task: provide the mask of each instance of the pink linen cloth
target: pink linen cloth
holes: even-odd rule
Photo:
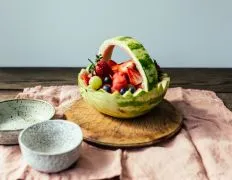
[[[196,90],[177,88],[169,89],[165,97],[167,99],[184,115],[184,126],[179,134],[168,142],[151,147],[134,150],[123,151],[122,173],[121,177],[126,180],[132,179],[175,180],[232,180],[232,112],[226,108],[221,100],[217,97],[215,93],[210,91]]]
[[[20,151],[19,146],[6,146],[0,145],[0,180],[14,180],[18,179],[33,180],[74,180],[103,179],[110,178],[121,175],[121,150],[104,150],[87,144],[83,142],[82,145],[82,151],[79,159],[75,165],[67,170],[54,174],[48,174],[39,172],[29,167],[23,159]],[[16,98],[21,98],[42,99],[47,101],[54,105],[56,109],[56,118],[62,118],[63,112],[66,107],[69,106],[72,101],[80,97],[77,87],[73,86],[60,86],[44,87],[38,86],[34,88],[26,88],[22,93],[18,94]]]
[[[232,180],[232,112],[228,110],[214,92],[208,91],[177,88],[170,88],[165,97],[168,100],[184,115],[184,126],[178,135],[166,142],[149,147],[130,150],[108,150],[102,149],[83,143],[83,149],[81,157],[75,166],[65,171],[55,174],[49,174],[41,173],[29,167],[23,160],[18,146],[0,146],[0,179],[59,179],[100,179],[109,178],[120,175],[120,179],[131,180],[204,180]],[[62,117],[64,110],[76,99],[80,98],[77,86],[58,86],[44,87],[38,86],[33,88],[27,88],[16,97],[19,98],[27,98],[44,99],[51,103],[56,107],[57,113],[57,117]]]

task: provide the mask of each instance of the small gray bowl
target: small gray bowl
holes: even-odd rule
[[[68,168],[75,162],[76,162],[80,155],[81,144],[83,139],[83,135],[80,127],[76,124],[68,121],[62,120],[50,120],[46,121],[32,125],[21,132],[19,136],[19,143],[20,147],[23,157],[28,164],[33,168],[39,171],[49,173],[53,173],[61,171]]]
[[[55,109],[52,105],[47,102],[42,100],[24,99],[13,99],[11,100],[1,101],[0,104],[0,144],[18,144],[18,136],[20,132],[21,131],[27,127],[31,125],[42,121],[51,119],[54,115],[55,113]]]

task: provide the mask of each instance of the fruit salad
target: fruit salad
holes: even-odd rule
[[[119,92],[122,96],[126,91],[130,91],[132,93],[133,93],[139,88],[143,88],[142,85],[142,77],[138,70],[137,69],[135,64],[132,60],[128,60],[122,63],[118,64],[113,60],[107,60],[109,61],[104,60],[102,56],[101,55],[97,55],[95,61],[89,60],[91,64],[83,74],[82,72],[81,78],[84,82],[86,86],[90,86],[91,88],[95,90],[99,90],[101,88],[107,92],[110,93]]]
[[[81,92],[81,94],[85,101],[102,113],[119,118],[130,118],[142,115],[150,111],[154,107],[161,102],[169,85],[170,79],[167,74],[163,73],[156,61],[151,59],[148,53],[141,43],[132,37],[120,36],[104,41],[100,47],[99,52],[94,60],[89,59],[89,65],[84,69],[82,69],[78,76],[78,82]],[[131,58],[120,63],[119,63],[111,58],[113,50],[115,46],[119,46],[128,53]]]

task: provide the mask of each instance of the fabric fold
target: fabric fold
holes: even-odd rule
[[[209,91],[189,90],[184,90],[184,102],[188,104],[188,108],[181,109],[183,113],[187,120],[185,124],[191,138],[197,150],[202,157],[202,161],[205,167],[208,176],[210,180],[228,180],[232,179],[232,127],[230,122],[232,121],[232,112],[227,109],[224,105],[222,101],[217,97],[215,93]]]
[[[216,180],[232,180],[232,134],[232,128],[231,124],[232,120],[232,112],[228,110],[214,92],[210,91],[175,88],[170,88],[165,97],[168,100],[184,115],[184,127],[180,133],[169,142],[168,142],[144,149],[142,154],[140,150],[130,151],[126,151],[127,157],[124,159],[122,175],[123,179],[150,179],[161,180],[165,179],[192,180],[201,180],[205,179]]]
[[[73,180],[104,179],[108,179],[117,176],[121,175],[121,156],[122,152],[120,149],[116,150],[110,150],[102,149],[86,144],[88,143],[82,142],[82,151],[79,160],[70,168],[59,173],[53,174],[48,174],[36,171],[26,164],[21,155],[20,149],[18,145],[12,146],[0,146],[0,179],[9,180],[23,179],[28,180]],[[71,105],[73,101],[79,99],[80,95],[77,86],[55,86],[47,87],[37,86],[33,88],[25,88],[23,92],[18,94],[16,98],[23,98],[40,99],[45,100],[55,106],[56,110],[56,118],[63,118],[63,111]]]
[[[46,179],[50,180],[83,179],[108,179],[117,176],[124,180],[221,180],[232,180],[232,112],[225,107],[222,101],[218,98],[214,92],[210,91],[188,89],[176,88],[169,88],[165,97],[169,101],[173,104],[175,108],[183,114],[184,118],[184,125],[181,131],[174,137],[164,142],[149,147],[126,150],[116,149],[118,150],[109,150],[98,148],[83,142],[82,147],[83,148],[81,156],[77,163],[67,170],[54,174],[48,174],[39,172],[33,169],[24,162],[20,150],[18,146],[0,146],[0,179],[24,179],[29,180]],[[54,105],[56,109],[56,118],[63,118],[64,111],[71,105],[73,101],[80,98],[79,89],[75,86],[53,86],[47,87],[38,86],[31,88],[25,88],[23,92],[18,94],[17,98],[43,99]]]
[[[195,147],[188,133],[184,127],[178,135],[166,142],[155,145],[151,147],[145,148],[141,150],[126,151],[127,156],[122,164],[123,171],[122,172],[122,179],[131,180],[143,179],[152,180],[170,180],[168,179],[177,180],[208,180],[207,175],[200,156]],[[181,112],[184,107],[182,107],[184,99],[183,98],[183,92],[182,88],[173,88],[169,89],[165,97],[168,100]],[[186,121],[185,119],[184,125]]]

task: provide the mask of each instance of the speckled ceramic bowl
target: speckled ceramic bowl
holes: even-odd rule
[[[21,130],[22,130],[31,125],[42,121],[51,119],[54,115],[55,114],[55,110],[53,106],[47,102],[45,101],[40,100],[20,99],[14,99],[12,100],[1,101],[0,104],[0,144],[18,144],[18,136]]]
[[[21,132],[19,136],[19,142],[22,154],[26,162],[33,168],[39,171],[50,173],[58,172],[68,168],[79,158],[81,145],[83,138],[82,132],[80,127],[76,124],[68,121],[62,120],[52,120],[50,121],[45,121],[31,126]]]

